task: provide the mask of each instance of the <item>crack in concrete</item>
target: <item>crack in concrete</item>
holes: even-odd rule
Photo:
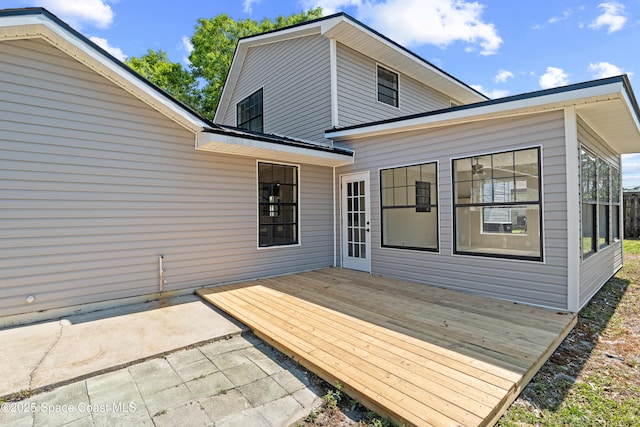
[[[31,391],[35,373],[44,361],[61,339],[65,323],[65,319],[63,318],[58,321],[60,327],[55,340],[39,361],[35,365],[31,371],[29,375],[29,380],[28,391]]]

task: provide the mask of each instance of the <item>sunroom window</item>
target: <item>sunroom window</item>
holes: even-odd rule
[[[298,168],[294,166],[265,163],[258,163],[259,213],[259,247],[265,247],[298,244]]]
[[[611,216],[612,228],[611,237],[614,242],[620,240],[620,203],[621,187],[620,170],[612,166],[611,169],[611,206],[612,212]]]
[[[596,169],[597,167],[596,156],[583,148],[581,151],[581,194],[582,204],[581,208],[582,212],[581,216],[582,222],[582,250],[584,259],[596,251],[596,228],[597,206],[597,176]]]
[[[382,246],[396,248],[434,251],[438,251],[437,166],[435,162],[386,169],[380,170],[381,184],[382,239]]]
[[[582,255],[584,260],[610,245],[611,243],[620,239],[620,173],[618,168],[610,164],[603,158],[595,154],[584,147],[581,147],[580,154],[581,168],[580,172],[581,190],[581,205]]]
[[[605,161],[599,158],[597,163],[598,167],[597,173],[598,175],[598,236],[598,244],[599,248],[603,248],[609,245],[610,241],[609,228],[610,214],[610,167]]]
[[[540,161],[540,148],[527,149],[489,154],[458,159],[453,160],[454,194],[455,253],[541,261],[542,256],[541,208]]]

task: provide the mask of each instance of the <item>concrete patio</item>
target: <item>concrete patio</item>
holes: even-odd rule
[[[303,371],[295,363],[249,333],[246,328],[192,295],[123,307],[24,326],[0,330],[1,397],[9,398],[0,409],[0,426],[121,425],[159,426],[168,425],[264,426],[275,427],[289,425],[304,417],[320,404],[321,400]]]

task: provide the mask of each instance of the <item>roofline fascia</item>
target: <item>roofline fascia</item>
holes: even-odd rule
[[[192,124],[195,128],[201,128],[212,125],[212,122],[185,104],[178,100],[122,62],[98,45],[63,21],[45,8],[26,8],[22,9],[8,9],[0,10],[0,18],[9,17],[33,19],[29,24],[41,24],[102,65],[114,71],[120,76],[150,96],[157,99],[160,103]],[[47,39],[46,34],[39,34],[40,38]],[[105,77],[112,79],[96,70]]]
[[[404,55],[408,56],[413,60],[419,62],[441,76],[441,77],[451,81],[456,84],[486,100],[489,100],[490,98],[470,86],[459,79],[448,73],[420,56],[414,52],[394,41],[388,37],[349,15],[345,13],[341,13],[343,19],[350,21],[354,25],[361,27],[383,42],[389,45],[393,49]]]
[[[286,28],[273,30],[252,36],[247,36],[240,39],[240,41],[255,39],[270,38],[276,33],[290,31],[299,31],[299,27],[311,25],[320,24],[321,34],[326,32],[331,28],[327,28],[326,21],[334,19],[337,21],[348,21],[353,25],[359,27],[392,48],[402,54],[410,57],[428,67],[438,74],[442,77],[452,81],[484,99],[489,99],[488,97],[425,59],[414,52],[399,44],[388,37],[365,24],[345,12],[339,12],[334,14],[325,16],[314,20],[297,24]]]
[[[214,115],[213,121],[221,124],[228,109],[232,98],[226,93],[234,89],[229,89],[229,83],[233,81],[234,85],[242,68],[235,64],[244,63],[248,49],[252,47],[275,42],[274,37],[275,34],[280,34],[276,41],[288,40],[316,34],[322,34],[321,22],[334,18],[340,14],[336,14],[310,21],[297,24],[281,29],[277,29],[262,33],[250,36],[246,36],[239,39],[235,49],[229,72],[225,81],[218,106]],[[304,29],[300,27],[308,27],[310,28]]]
[[[625,74],[621,76],[622,78],[622,82],[624,89],[623,96],[630,108],[635,114],[633,115],[633,119],[640,133],[640,107],[638,103],[632,88],[628,75]]]
[[[213,123],[222,123],[229,104],[231,100],[231,96],[226,96],[228,90],[228,85],[231,80],[231,75],[239,75],[240,71],[239,67],[233,67],[240,55],[242,55],[241,62],[244,62],[244,58],[246,55],[247,49],[243,49],[243,53],[239,53],[240,49],[241,49],[239,44],[237,44],[234,52],[234,56],[232,60],[228,75],[225,81],[213,119]],[[232,80],[237,83],[237,77]],[[219,117],[220,114],[223,117]],[[234,71],[237,69],[239,71]],[[224,105],[224,108],[221,107]]]
[[[294,147],[307,150],[331,153],[352,157],[355,155],[355,151],[347,148],[337,147],[327,147],[311,143],[307,143],[300,141],[293,140],[287,141],[273,137],[267,134],[253,135],[249,133],[244,133],[241,135],[230,135],[233,131],[222,128],[218,129],[212,128],[205,128],[201,134],[210,134],[223,135],[232,138],[251,140],[286,146]]]
[[[615,95],[619,98],[625,98],[631,110],[635,112],[635,120],[640,132],[640,112],[625,75],[609,78],[556,88],[460,106],[419,114],[352,126],[340,129],[330,129],[325,132],[325,138],[337,140],[344,138],[355,138],[401,131],[407,131],[421,128],[458,123],[462,121],[481,120],[486,117],[506,116],[511,111],[531,112],[545,110],[557,110],[562,109],[567,105],[576,105],[579,100],[600,96]]]
[[[222,131],[207,130],[196,135],[196,150],[201,151],[210,151],[233,155],[241,155],[237,149],[239,147],[262,150],[265,152],[274,152],[306,158],[306,162],[313,164],[323,164],[329,166],[338,166],[352,164],[355,158],[354,152],[347,150],[318,150],[313,147],[305,147],[289,144],[283,141],[268,141],[264,139],[241,136],[231,135]],[[217,144],[225,148],[223,150],[212,150],[205,148],[208,143]],[[275,149],[273,145],[277,145],[280,148]]]
[[[483,99],[488,100],[488,97],[425,59],[363,23],[343,12],[339,12],[310,21],[299,23],[285,28],[277,29],[254,35],[240,38],[236,47],[228,76],[225,82],[218,107],[214,116],[213,122],[221,122],[223,112],[227,111],[231,100],[229,96],[225,97],[230,77],[241,72],[233,70],[237,60],[244,61],[247,50],[251,47],[278,41],[297,38],[317,34],[323,35],[340,22],[347,22],[360,28],[387,45],[400,54],[420,63],[441,77],[459,86]],[[329,25],[332,20],[337,22]]]

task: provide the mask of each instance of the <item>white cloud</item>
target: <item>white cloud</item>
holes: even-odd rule
[[[506,82],[509,78],[514,78],[514,74],[511,72],[507,70],[499,70],[497,75],[496,75],[494,79],[496,83],[502,83]]]
[[[592,73],[593,78],[597,79],[621,75],[626,73],[622,69],[613,64],[606,62],[600,62],[598,63],[590,63],[588,68]]]
[[[190,38],[187,36],[183,36],[182,39],[182,49],[186,50],[186,54],[187,55],[183,56],[183,63],[187,65],[189,65],[190,64],[189,55],[193,52],[194,48]]]
[[[189,54],[193,53],[194,47],[191,41],[191,38],[187,36],[183,36],[182,39],[182,43],[183,47],[187,52]]]
[[[353,6],[358,8],[362,5],[363,1],[361,0],[303,0],[302,3],[305,9],[314,8],[319,6],[322,7],[324,16],[330,15],[342,10],[348,7]]]
[[[541,76],[539,80],[539,84],[541,88],[545,89],[568,85],[569,81],[569,76],[563,69],[554,67],[547,67],[546,73]]]
[[[485,95],[491,99],[496,99],[505,97],[509,95],[509,91],[508,90],[498,89],[489,90],[485,88],[481,85],[470,85],[472,88],[481,93]]]
[[[495,54],[503,41],[494,25],[483,21],[482,16],[484,6],[479,3],[462,0],[433,0],[429,1],[417,0],[306,0],[302,2],[308,7],[321,6],[326,14],[348,7],[355,7],[357,18],[404,46],[413,46],[425,44],[433,44],[443,48],[459,40],[479,47],[481,55]]]
[[[554,24],[567,19],[572,15],[572,11],[569,9],[565,9],[562,14],[561,16],[555,16],[546,21],[550,24]]]
[[[82,27],[87,24],[100,28],[107,28],[112,22],[114,17],[114,13],[107,0],[40,0],[39,5],[46,8],[66,22],[75,27]]]
[[[97,37],[90,37],[90,40],[108,52],[116,58],[121,61],[125,61],[127,59],[127,55],[125,55],[121,49],[116,47],[110,46],[107,40],[103,38]]]
[[[607,32],[610,33],[620,30],[623,28],[628,18],[626,13],[624,4],[613,1],[599,4],[598,8],[604,9],[604,12],[593,21],[589,26],[589,28],[596,29],[607,27]]]
[[[244,0],[243,3],[243,8],[244,12],[250,14],[252,11],[253,5],[261,2],[261,0]]]

